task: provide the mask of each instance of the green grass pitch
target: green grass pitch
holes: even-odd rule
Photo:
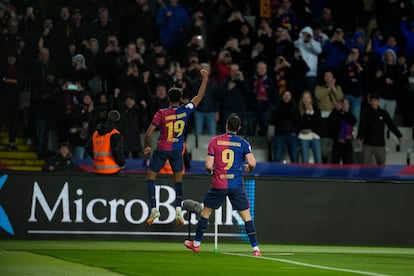
[[[245,243],[219,243],[219,253],[214,253],[212,243],[203,243],[200,253],[196,254],[185,248],[182,242],[93,241],[14,241],[0,240],[0,275],[165,275],[229,275],[363,275],[414,275],[414,248],[376,247],[336,246],[288,245],[260,244],[263,257],[251,257],[250,246]]]

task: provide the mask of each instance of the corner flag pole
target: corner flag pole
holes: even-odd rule
[[[218,253],[219,252],[218,249],[218,211],[216,208],[215,212],[214,225],[214,253]]]

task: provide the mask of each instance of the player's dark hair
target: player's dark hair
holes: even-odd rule
[[[229,131],[233,132],[237,132],[239,129],[241,125],[241,120],[237,113],[232,113],[228,116],[227,121],[227,127]]]
[[[173,87],[168,90],[168,95],[169,101],[173,103],[177,103],[180,102],[182,95],[182,91],[181,89],[176,87]]]

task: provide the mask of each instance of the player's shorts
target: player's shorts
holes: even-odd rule
[[[223,203],[227,195],[231,203],[234,210],[241,211],[248,209],[250,207],[247,195],[243,188],[225,189],[217,189],[211,188],[205,196],[204,201],[204,206],[214,209],[218,209]]]
[[[168,158],[173,172],[179,172],[183,170],[183,159],[182,150],[164,151],[162,151],[155,149],[151,158],[149,165],[149,169],[155,172],[159,172],[160,170],[164,165]]]

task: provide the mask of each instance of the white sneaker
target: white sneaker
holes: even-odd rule
[[[182,215],[182,213],[180,209],[176,209],[176,223],[181,226],[183,226],[185,223],[185,221]]]
[[[158,209],[154,208],[153,208],[149,217],[147,220],[147,224],[150,225],[152,225],[155,219],[159,218],[160,217],[160,213]]]

